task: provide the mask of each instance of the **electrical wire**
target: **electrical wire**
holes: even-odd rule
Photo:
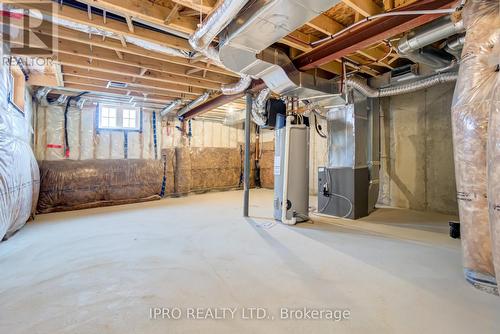
[[[342,195],[335,193],[329,192],[329,194],[327,202],[323,208],[318,211],[319,213],[323,213],[328,206],[331,200],[332,195],[345,200],[349,203],[349,210],[347,214],[341,217],[342,218],[348,218],[351,214],[353,209],[353,205],[351,200],[348,198]],[[332,189],[332,185],[333,183],[332,181],[330,172],[328,168],[325,168],[325,169],[327,176],[326,185],[330,187],[328,189]],[[330,182],[330,186],[329,185]]]
[[[316,113],[314,111],[313,113],[315,124],[315,129],[318,134],[321,138],[327,138],[327,134],[326,136],[322,131],[320,127],[321,127],[318,122]]]
[[[74,99],[76,100],[80,98],[82,96],[89,93],[90,92],[83,92],[75,96],[70,96],[67,101],[64,111],[64,129],[65,149],[65,157],[69,159],[70,151],[69,141],[68,134],[68,113],[71,101]]]

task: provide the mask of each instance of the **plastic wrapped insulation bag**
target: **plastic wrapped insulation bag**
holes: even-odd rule
[[[466,29],[466,37],[462,55],[462,59],[452,105],[452,119],[455,167],[461,231],[464,271],[466,279],[477,288],[493,293],[497,293],[492,248],[490,225],[488,217],[487,178],[487,155],[488,119],[492,104],[493,92],[498,74],[491,62],[493,55],[493,45],[498,42],[498,32],[500,25],[498,20],[499,10],[499,0],[470,0],[466,3],[463,13],[463,18]]]
[[[37,163],[29,143],[25,140],[26,136],[26,121],[22,115],[18,115],[16,110],[0,110],[0,240],[8,238],[14,233],[21,228],[35,211],[38,197],[39,185],[39,172]]]
[[[489,219],[491,227],[492,237],[492,243],[494,266],[496,277],[500,278],[500,14],[498,14],[497,27],[494,37],[494,47],[491,59],[491,68],[496,71],[494,75],[496,80],[495,86],[492,92],[492,97],[489,120],[488,141],[488,190],[489,212]],[[497,1],[497,12],[500,10]]]

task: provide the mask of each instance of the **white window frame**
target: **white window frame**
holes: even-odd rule
[[[99,104],[96,120],[97,122],[97,129],[100,131],[129,131],[142,132],[142,113],[140,109],[136,108],[126,107],[122,107],[114,105],[104,104]],[[103,122],[103,109],[107,108],[115,110],[115,122],[114,126],[104,125]],[[131,111],[135,111],[135,117],[128,117],[124,118],[125,114]],[[129,124],[129,120],[135,119],[136,126],[134,127],[124,126]]]

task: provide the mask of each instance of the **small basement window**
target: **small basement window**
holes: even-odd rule
[[[123,108],[115,106],[107,105],[100,105],[98,109],[97,122],[98,120],[98,129],[103,130],[112,130],[135,131],[141,131],[142,125],[142,120],[141,113],[139,109],[131,108]]]

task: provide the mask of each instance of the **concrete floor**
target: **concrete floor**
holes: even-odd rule
[[[241,218],[241,192],[224,192],[115,207],[42,215],[6,242],[0,243],[0,333],[333,333],[500,333],[500,299],[471,288],[462,277],[459,241],[447,237],[447,216],[381,208],[368,218],[355,222],[336,219],[316,219],[314,224],[305,223],[291,228],[271,221],[272,191],[254,190],[251,194],[251,219]],[[349,309],[351,319],[338,322],[330,320],[280,320],[280,308],[304,308]],[[187,309],[195,307],[236,307],[235,319],[217,320],[185,320]],[[150,318],[150,307],[180,308],[183,313],[180,320]],[[267,320],[242,320],[242,312],[249,314],[249,306],[266,308]]]

